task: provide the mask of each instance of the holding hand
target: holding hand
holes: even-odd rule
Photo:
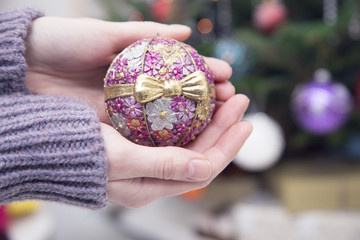
[[[243,95],[234,95],[234,88],[227,79],[231,77],[231,69],[227,63],[211,58],[204,58],[215,75],[216,90],[218,103],[216,112],[211,123],[197,139],[185,148],[173,147],[162,147],[154,148],[141,146],[130,142],[124,138],[113,128],[109,126],[104,107],[103,79],[109,65],[118,53],[130,44],[140,39],[158,34],[165,37],[170,37],[183,42],[190,34],[190,28],[179,25],[166,25],[149,22],[130,22],[120,23],[108,22],[92,19],[68,19],[44,17],[34,21],[27,39],[28,46],[26,56],[27,63],[29,67],[26,78],[26,84],[31,91],[36,94],[47,94],[64,96],[80,99],[96,107],[101,122],[101,131],[103,135],[108,163],[108,194],[110,201],[129,207],[138,207],[162,197],[180,194],[198,188],[206,186],[228,165],[251,132],[251,124],[244,122],[238,122],[248,106],[248,99]]]

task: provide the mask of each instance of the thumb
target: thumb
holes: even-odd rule
[[[144,147],[131,143],[129,143],[135,147],[127,149],[131,151],[127,155],[125,161],[122,161],[122,166],[126,166],[126,175],[121,175],[122,179],[127,176],[132,178],[137,177],[144,177],[168,180],[189,181],[205,181],[211,176],[211,165],[205,156],[189,150],[176,147]]]
[[[101,130],[104,138],[105,148],[108,160],[108,179],[111,181],[143,177],[169,180],[188,181],[195,182],[209,180],[212,170],[211,162],[202,154],[184,148],[176,147],[147,147],[138,145],[131,142],[122,137],[116,130],[105,124],[101,124]]]

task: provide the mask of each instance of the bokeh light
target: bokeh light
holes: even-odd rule
[[[210,33],[213,29],[213,23],[211,22],[212,21],[206,18],[202,18],[204,19],[199,20],[197,25],[198,31],[202,33],[202,34],[206,34]]]

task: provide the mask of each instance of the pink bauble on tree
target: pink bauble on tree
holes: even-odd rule
[[[287,11],[285,6],[280,2],[273,0],[265,0],[256,8],[253,17],[253,21],[254,25],[258,30],[264,34],[268,35],[270,34],[280,26],[286,20],[287,16]]]
[[[151,10],[154,20],[158,21],[159,22],[165,22],[170,19],[170,17],[174,7],[174,3],[173,0],[154,0],[151,6]]]
[[[126,138],[136,143],[147,146],[183,146],[196,137],[209,123],[215,107],[215,91],[213,75],[204,60],[195,49],[188,45],[169,38],[157,37],[150,39],[144,39],[136,42],[128,47],[115,58],[107,72],[104,82],[106,111],[114,127]]]

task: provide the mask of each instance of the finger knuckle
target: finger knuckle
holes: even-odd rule
[[[174,156],[170,155],[163,159],[159,159],[158,162],[155,167],[155,176],[159,177],[157,178],[166,179],[164,180],[172,179],[175,177],[176,171],[174,161],[175,163]]]
[[[170,156],[165,160],[163,170],[163,179],[173,179],[175,176],[174,156]]]

